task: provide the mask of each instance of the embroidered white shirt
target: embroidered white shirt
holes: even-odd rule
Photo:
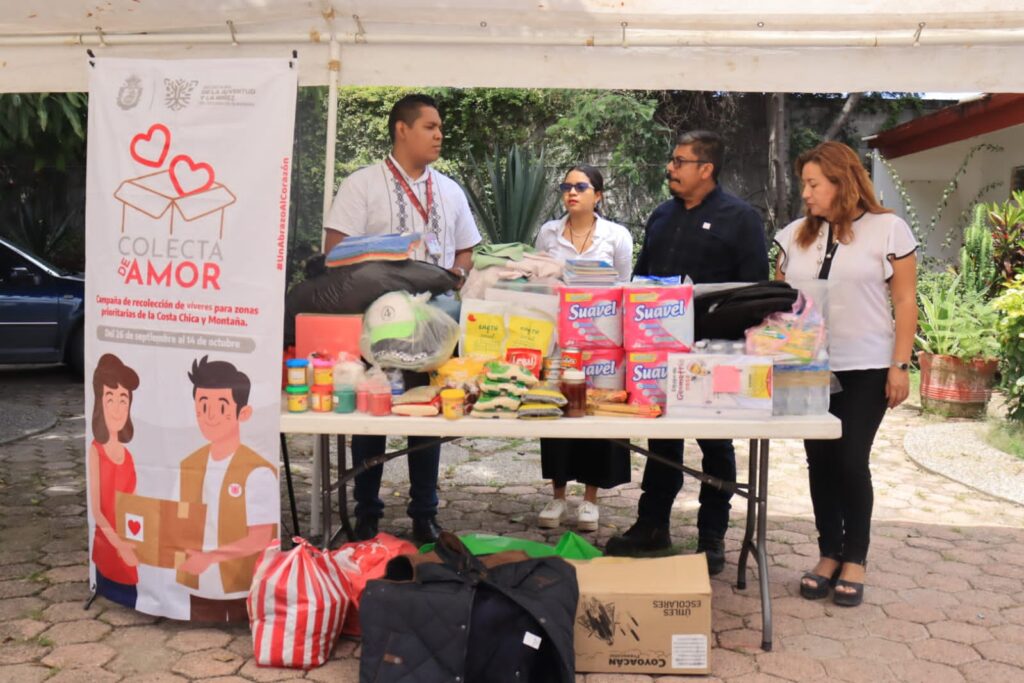
[[[417,198],[422,208],[427,209],[427,177],[431,179],[433,201],[426,222],[410,200],[405,190],[384,161],[357,170],[342,182],[323,227],[349,235],[402,234],[412,232],[423,232],[425,239],[414,256],[419,260],[426,261],[447,269],[454,265],[456,251],[473,247],[482,240],[463,189],[453,180],[428,166],[424,173],[414,181],[392,157],[388,156]],[[440,254],[430,254],[426,247],[427,233],[433,234],[440,246]]]

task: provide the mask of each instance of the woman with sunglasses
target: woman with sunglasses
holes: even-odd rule
[[[535,245],[538,250],[563,261],[573,259],[598,259],[614,265],[620,281],[628,281],[632,270],[633,241],[629,229],[603,218],[598,211],[598,205],[603,197],[603,177],[595,167],[578,164],[570,169],[558,187],[567,215],[545,223],[539,230]],[[585,485],[584,499],[576,510],[577,530],[596,531],[599,524],[598,489],[611,488],[630,481],[630,462],[628,448],[602,440],[586,439],[541,439],[542,476],[552,481],[553,498],[538,515],[538,526],[545,528],[557,528],[566,512],[566,484],[572,479]]]

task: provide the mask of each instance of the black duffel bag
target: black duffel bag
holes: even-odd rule
[[[695,339],[744,340],[746,329],[760,324],[770,314],[791,310],[799,292],[784,281],[764,281],[732,288],[704,293],[694,296],[695,328]]]
[[[579,597],[574,567],[558,557],[530,558],[520,551],[509,551],[480,558],[472,556],[457,536],[443,531],[433,552],[423,555],[404,555],[389,561],[384,579],[368,582],[360,602],[360,621],[363,637],[360,664],[360,683],[574,683],[573,623]]]
[[[286,294],[285,305],[284,338],[285,346],[295,343],[295,316],[300,313],[341,314],[361,314],[380,296],[393,291],[404,291],[414,295],[426,292],[436,295],[450,291],[458,285],[459,277],[441,267],[421,261],[407,260],[403,261],[372,261],[346,266],[319,269],[315,276],[297,284]]]

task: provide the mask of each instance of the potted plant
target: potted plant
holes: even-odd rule
[[[997,332],[999,314],[982,293],[962,285],[961,274],[946,278],[940,278],[930,287],[922,286],[919,292],[919,330],[916,336],[921,373],[921,400],[923,408],[948,416],[959,417],[980,417],[984,415],[994,382],[1000,348]]]

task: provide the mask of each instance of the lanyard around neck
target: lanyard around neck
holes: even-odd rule
[[[433,201],[432,188],[432,179],[429,170],[425,171],[428,174],[426,182],[426,208],[424,208],[404,177],[389,157],[385,161],[395,180],[399,183],[416,210],[421,216],[425,224],[428,223]]]

